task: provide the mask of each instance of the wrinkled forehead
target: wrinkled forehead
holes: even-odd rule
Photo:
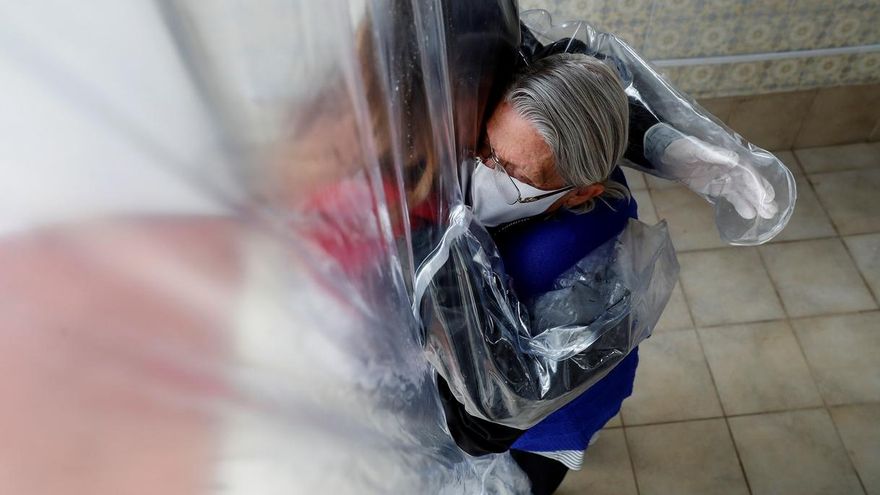
[[[551,149],[543,137],[532,123],[522,116],[507,102],[502,102],[496,107],[487,123],[486,134],[487,142],[490,143],[497,156],[513,168],[529,168],[533,167],[554,168],[554,157]]]

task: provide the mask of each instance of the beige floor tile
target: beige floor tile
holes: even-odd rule
[[[650,225],[657,224],[658,220],[650,194],[647,190],[635,190],[630,192],[638,205],[638,215],[640,220]]]
[[[832,419],[836,425],[845,446],[866,489],[868,495],[880,495],[880,404],[869,404],[867,405],[855,405],[835,407],[831,411]]]
[[[605,428],[616,428],[622,426],[622,423],[620,418],[620,414],[619,413],[609,420],[607,424],[606,422]]]
[[[628,167],[621,167],[624,173],[628,186],[631,191],[643,190],[647,189],[644,175],[642,172],[632,169]]]
[[[681,252],[698,249],[705,249],[725,246],[719,235],[715,225],[713,207],[699,196],[691,192],[682,186],[671,188],[652,190],[652,197],[658,217],[662,219],[667,219],[669,225],[670,235],[677,250]]]
[[[880,231],[880,210],[877,206],[878,196],[880,189],[880,168],[842,172],[814,174],[809,176],[818,197],[823,206],[841,235],[846,235],[876,232]]]
[[[868,168],[880,167],[880,143],[856,143],[847,145],[800,149],[795,152],[804,170],[808,174]]]
[[[734,439],[753,494],[830,495],[850,495],[863,493],[847,454],[836,433],[830,417],[824,409],[815,409],[729,418]]]
[[[588,449],[585,457],[583,469],[579,471],[570,471],[557,491],[556,495],[582,495],[586,494],[595,495],[635,495],[637,492],[624,434],[622,429],[603,430],[595,443]]]
[[[694,330],[656,334],[640,345],[640,365],[636,376],[634,394],[624,402],[622,410],[623,423],[627,426],[658,422],[703,418],[721,416],[721,410],[704,357]]]
[[[789,316],[798,317],[876,309],[876,304],[848,253],[840,239],[830,239],[801,241],[761,246],[760,249],[770,275],[778,290]]]
[[[674,330],[693,328],[693,323],[679,282],[674,288],[669,301],[654,330],[656,332],[664,332]]]
[[[835,236],[836,232],[831,222],[818,200],[808,180],[803,176],[796,177],[797,197],[794,213],[788,224],[781,233],[774,238],[773,242],[808,239]]]
[[[799,339],[821,394],[828,404],[837,405],[861,402],[880,401],[880,336],[880,312],[853,314],[792,320],[792,325]]]
[[[702,329],[698,332],[726,414],[733,415],[785,410],[795,408],[822,406],[822,401],[793,332],[785,321],[770,322]]]
[[[779,158],[788,169],[792,172],[795,177],[803,176],[804,174],[797,160],[793,151],[787,150],[782,151],[773,151],[773,154]]]
[[[683,187],[679,182],[671,180],[664,179],[653,176],[649,174],[644,174],[644,175],[648,189],[657,190],[670,189],[678,187]]]
[[[682,287],[697,326],[703,326],[749,322],[784,318],[785,314],[759,256],[755,248],[739,247],[679,254]]]
[[[626,432],[641,495],[662,495],[749,494],[724,418],[628,428]]]
[[[860,271],[874,292],[875,297],[880,297],[880,234],[868,234],[870,235],[853,236],[844,238],[844,241],[848,247]]]

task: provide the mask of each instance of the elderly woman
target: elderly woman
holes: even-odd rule
[[[630,118],[629,103],[615,71],[597,58],[578,54],[556,54],[537,61],[515,79],[489,119],[480,154],[481,162],[474,171],[471,186],[471,199],[476,217],[490,229],[519,298],[528,298],[549,291],[555,279],[594,249],[622,231],[630,217],[635,218],[637,205],[630,197],[623,174],[616,164],[624,155],[629,140]],[[638,357],[634,350],[612,371],[582,395],[525,432],[469,416],[441,379],[440,384],[451,432],[461,447],[473,455],[510,450],[513,456],[530,478],[534,494],[553,493],[568,469],[579,469],[590,438],[619,411],[622,401],[631,394]]]

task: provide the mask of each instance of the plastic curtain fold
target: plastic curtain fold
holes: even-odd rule
[[[0,8],[0,171],[0,367],[1,493],[77,494],[528,493],[528,482],[507,454],[474,459],[459,451],[448,434],[410,304],[415,257],[412,222],[424,247],[442,237],[449,207],[460,196],[455,167],[479,125],[499,47],[516,47],[516,6],[503,2],[477,2],[461,13],[439,1],[197,1],[117,2],[99,0],[86,6],[54,2],[8,3]],[[446,37],[454,48],[473,46],[471,63],[449,70]]]

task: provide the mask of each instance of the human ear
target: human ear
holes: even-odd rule
[[[604,185],[600,183],[595,183],[588,186],[579,187],[572,190],[566,195],[563,204],[567,208],[571,208],[579,206],[585,203],[591,199],[600,195],[605,191]]]

